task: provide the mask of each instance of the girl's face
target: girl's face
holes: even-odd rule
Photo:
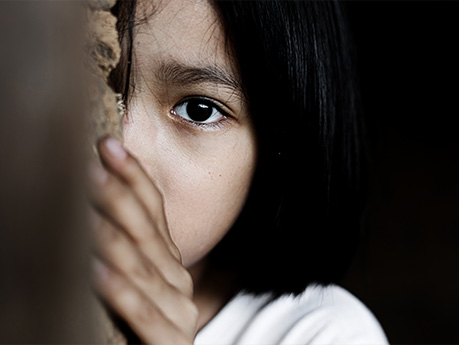
[[[189,267],[205,256],[229,230],[244,204],[254,171],[256,156],[255,134],[240,87],[238,73],[226,47],[224,33],[217,17],[208,1],[202,0],[170,0],[159,2],[147,22],[140,26],[134,40],[135,88],[127,119],[124,124],[125,145],[138,159],[163,195],[165,210],[171,234],[181,252],[184,266]],[[141,18],[147,8],[145,2],[141,2],[135,18]]]

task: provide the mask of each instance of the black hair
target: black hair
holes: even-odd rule
[[[361,125],[359,117],[355,76],[352,60],[352,50],[341,4],[335,1],[247,1],[215,0],[213,4],[226,32],[228,52],[235,57],[257,134],[258,146],[258,163],[248,199],[237,221],[221,242],[210,253],[211,262],[215,268],[233,270],[237,272],[241,289],[257,293],[270,292],[276,295],[302,292],[307,285],[314,283],[326,284],[339,281],[349,264],[357,244],[365,198],[362,181],[364,168],[360,139]],[[124,48],[132,47],[132,13],[118,24],[131,33],[130,40]],[[112,79],[114,88],[120,87],[119,76],[132,66],[126,64],[123,72],[114,72]],[[114,10],[115,15],[122,12],[123,1],[118,3]],[[129,88],[122,90],[127,102]]]

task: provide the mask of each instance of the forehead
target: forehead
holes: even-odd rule
[[[148,20],[138,28],[136,36],[136,55],[140,58],[146,58],[156,60],[165,60],[170,59],[196,65],[210,63],[229,66],[231,62],[226,54],[224,33],[220,22],[211,4],[205,0],[164,0],[153,2],[153,9],[151,3],[147,6],[147,1],[139,3],[137,18],[148,11],[153,11],[153,15],[148,16]]]

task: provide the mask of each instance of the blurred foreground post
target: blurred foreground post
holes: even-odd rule
[[[0,343],[94,343],[101,342],[97,304],[89,286],[89,249],[87,229],[85,187],[87,143],[83,72],[80,65],[83,42],[82,28],[83,2],[0,1],[0,241]]]

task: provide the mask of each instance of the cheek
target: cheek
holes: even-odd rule
[[[177,155],[175,161],[170,161],[168,165],[171,169],[167,172],[168,182],[164,187],[165,202],[166,212],[172,236],[181,251],[184,264],[190,266],[207,254],[221,239],[231,227],[238,215],[245,201],[252,177],[255,157],[253,144],[248,140],[242,140],[238,142],[220,143],[217,149],[213,149],[213,154],[209,155],[209,149],[196,152],[191,155],[187,150],[182,150],[183,155]]]
[[[163,194],[165,211],[171,235],[181,252],[184,264],[187,268],[200,260],[216,245],[232,226],[244,204],[253,175],[255,158],[255,147],[254,136],[250,127],[236,126],[224,132],[194,134],[186,133],[170,126],[158,123],[151,125],[147,122],[137,121],[125,127],[125,144],[139,160],[155,184]]]

